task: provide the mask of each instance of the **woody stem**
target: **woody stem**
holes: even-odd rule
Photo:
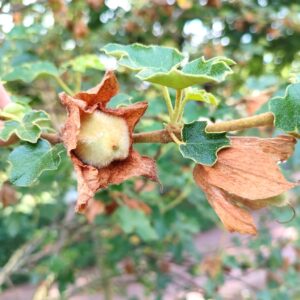
[[[226,121],[218,123],[210,124],[206,127],[206,131],[211,133],[216,132],[221,132],[238,131],[253,128],[264,126],[273,126],[274,120],[274,116],[271,112],[267,112],[262,114],[250,117],[243,118],[230,121]],[[170,137],[168,130],[165,129],[161,130],[134,134],[134,143],[168,143],[173,141],[172,137]],[[180,138],[180,130],[178,130],[173,133]]]

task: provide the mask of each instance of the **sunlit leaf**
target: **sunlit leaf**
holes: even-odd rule
[[[14,149],[10,154],[8,159],[12,166],[10,176],[10,181],[14,184],[18,186],[29,186],[33,184],[44,171],[51,170],[56,170],[59,165],[61,160],[60,156],[64,149],[63,145],[59,144],[52,147],[48,141],[44,140],[40,140],[35,144],[28,144],[22,145]]]
[[[217,152],[222,149],[230,146],[230,140],[226,137],[226,133],[206,133],[205,129],[208,123],[204,121],[196,121],[189,124],[185,124],[182,131],[182,137],[185,144],[180,145],[180,151],[184,157],[188,158],[199,164],[211,166],[217,161]]]

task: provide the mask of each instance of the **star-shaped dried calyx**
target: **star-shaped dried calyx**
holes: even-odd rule
[[[101,83],[95,87],[87,91],[81,92],[72,97],[64,93],[60,95],[61,101],[68,111],[68,116],[62,134],[62,139],[73,162],[77,174],[79,195],[76,208],[77,212],[84,212],[90,199],[92,199],[96,191],[107,187],[111,184],[118,184],[134,176],[145,176],[153,180],[157,180],[157,174],[155,161],[147,157],[142,156],[132,148],[134,128],[146,110],[149,105],[145,102],[141,102],[128,106],[115,109],[105,107],[112,97],[118,93],[119,89],[118,83],[114,74],[112,71],[107,71]]]
[[[234,231],[245,234],[256,234],[257,230],[252,216],[249,211],[266,207],[270,205],[281,206],[286,204],[285,198],[278,198],[282,193],[294,187],[295,184],[287,181],[282,174],[277,163],[287,160],[293,152],[296,141],[292,136],[280,136],[275,138],[237,137],[231,138],[231,147],[220,151],[217,163],[212,167],[197,165],[194,170],[194,177],[195,181],[204,192],[209,202],[223,223],[227,230],[234,232]]]

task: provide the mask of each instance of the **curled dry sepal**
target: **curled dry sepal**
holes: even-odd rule
[[[279,136],[274,138],[240,137],[235,137],[231,138],[231,147],[220,151],[217,163],[212,167],[197,165],[194,170],[194,178],[196,182],[206,195],[209,202],[223,223],[226,229],[232,232],[238,232],[244,234],[257,234],[256,226],[253,218],[249,211],[263,208],[270,205],[281,206],[287,202],[278,197],[279,195],[295,186],[295,184],[287,181],[282,174],[278,166],[278,162],[287,160],[293,152],[296,141],[292,136]]]
[[[157,174],[155,161],[147,157],[142,156],[132,148],[133,141],[132,134],[135,126],[146,110],[148,105],[146,102],[141,102],[128,106],[115,109],[105,107],[112,97],[118,93],[119,88],[117,80],[112,71],[107,71],[101,83],[95,87],[87,91],[81,92],[72,97],[64,93],[60,95],[61,101],[68,111],[68,116],[62,134],[62,139],[72,160],[77,174],[78,184],[78,198],[76,209],[79,212],[84,212],[88,203],[93,197],[96,191],[107,187],[111,184],[118,184],[134,176],[145,176],[153,180],[157,180]]]

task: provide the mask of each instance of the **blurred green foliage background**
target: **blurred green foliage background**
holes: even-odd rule
[[[86,217],[73,213],[76,197],[76,180],[69,159],[64,155],[58,171],[45,172],[31,188],[16,188],[7,183],[9,168],[7,157],[13,147],[1,148],[0,175],[1,187],[0,222],[0,282],[3,299],[17,299],[16,295],[6,298],[20,287],[23,291],[20,299],[99,299],[100,294],[107,299],[204,299],[243,299],[300,299],[299,277],[300,263],[299,220],[297,216],[285,224],[279,223],[290,219],[292,213],[290,207],[265,210],[256,215],[261,234],[256,237],[231,235],[218,228],[220,223],[201,191],[193,184],[191,163],[181,157],[175,145],[147,145],[135,146],[144,154],[157,158],[161,186],[141,179],[132,180],[98,193],[96,198],[106,203],[110,210],[110,214],[100,214],[90,224]],[[267,100],[273,95],[282,95],[287,84],[300,74],[300,5],[298,0],[223,0],[155,0],[151,1],[137,0],[51,0],[47,1],[31,0],[1,0],[0,5],[0,77],[26,62],[46,60],[60,66],[80,55],[96,54],[105,66],[116,64],[99,50],[107,43],[131,44],[135,42],[176,47],[192,58],[226,56],[238,62],[231,77],[223,85],[205,85],[206,90],[215,94],[222,102],[216,109],[197,103],[189,103],[184,117],[187,122],[204,116],[212,121],[232,119],[264,111]],[[54,80],[42,77],[30,84],[17,81],[7,83],[6,87],[15,100],[50,113],[53,129],[60,130],[66,112],[57,99],[60,88]],[[115,104],[130,101],[148,100],[150,108],[136,130],[143,131],[161,129],[166,118],[166,110],[159,90],[140,81],[120,67],[117,74],[122,94],[115,99]],[[285,175],[292,180],[299,180],[300,148],[296,148],[295,156],[283,166]],[[92,87],[102,79],[103,71],[89,69],[83,76],[83,90]],[[150,214],[121,205],[125,198],[143,201],[152,209]],[[299,194],[296,188],[287,196],[299,214]],[[63,74],[64,79],[73,88],[76,84],[76,74],[70,70]],[[261,129],[240,133],[250,135],[269,136],[278,133]]]

